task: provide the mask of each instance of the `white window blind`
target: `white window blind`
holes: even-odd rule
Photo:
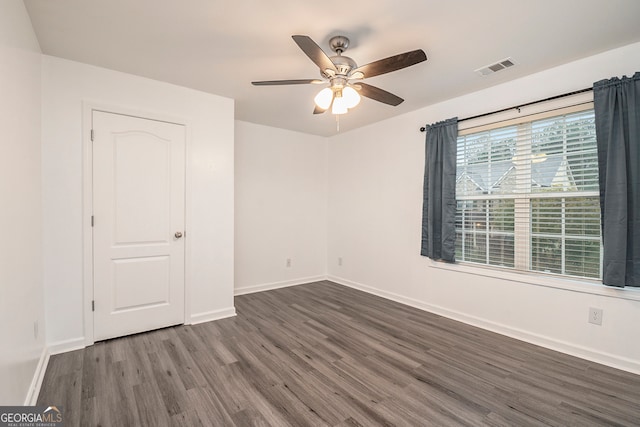
[[[593,106],[588,104],[536,115],[460,132],[458,141],[457,178],[456,194],[457,200],[457,235],[456,260],[463,262],[476,263],[524,271],[534,271],[589,278],[599,278],[601,274],[601,250],[597,152]]]

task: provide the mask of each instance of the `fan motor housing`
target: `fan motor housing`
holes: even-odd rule
[[[347,76],[353,69],[357,68],[357,64],[352,58],[345,56],[340,55],[336,55],[329,58],[334,64],[337,70],[337,74]]]

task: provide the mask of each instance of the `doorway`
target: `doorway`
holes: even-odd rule
[[[186,129],[184,125],[135,116],[96,110],[91,110],[91,123],[92,215],[91,219],[93,278],[93,297],[92,304],[94,341],[117,337],[183,323],[185,316],[185,154]]]

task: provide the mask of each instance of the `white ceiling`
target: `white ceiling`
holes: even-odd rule
[[[295,34],[309,35],[329,54],[328,39],[335,35],[347,35],[352,44],[346,53],[360,65],[407,51],[422,48],[429,60],[409,68],[365,80],[405,99],[403,105],[393,107],[365,98],[361,104],[339,119],[341,132],[353,129],[466,93],[474,91],[613,48],[640,41],[640,0],[407,0],[346,1],[258,0],[24,0],[43,53],[176,84],[235,99],[235,119],[329,137],[336,132],[335,115],[313,115],[313,98],[322,86],[310,85],[255,87],[249,83],[255,80],[318,78],[320,72],[290,38]],[[518,66],[482,78],[473,70],[511,56]]]

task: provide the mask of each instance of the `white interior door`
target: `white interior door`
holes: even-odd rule
[[[94,304],[94,337],[96,341],[177,324],[184,322],[184,262],[185,162],[185,128],[181,125],[106,112],[92,111],[93,145],[93,208]]]

